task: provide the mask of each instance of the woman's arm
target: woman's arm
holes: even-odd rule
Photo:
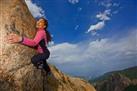
[[[44,37],[44,31],[42,29],[41,31],[37,31],[36,35],[34,39],[30,39],[26,37],[23,36],[21,41],[19,43],[29,46],[33,47],[37,45],[38,45],[38,44]]]

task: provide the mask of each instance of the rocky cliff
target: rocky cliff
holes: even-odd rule
[[[137,72],[136,74],[137,70],[137,67],[133,67],[131,68],[130,68],[123,70],[111,72],[105,74],[97,79],[96,78],[95,84],[94,82],[97,91],[137,91]]]
[[[36,33],[35,28],[35,20],[32,16],[28,9],[24,0],[0,0],[0,91],[43,91],[43,86],[45,90],[46,91],[95,91],[94,87],[85,81],[81,79],[68,76],[59,71],[55,66],[50,66],[52,71],[52,75],[48,77],[43,76],[46,73],[41,73],[41,70],[37,69],[31,64],[30,60],[33,55],[37,53],[36,52],[35,50],[26,46],[19,44],[9,44],[5,41],[5,37],[11,32],[31,38],[33,38],[34,37]]]

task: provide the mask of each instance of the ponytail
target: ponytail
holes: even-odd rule
[[[46,33],[47,43],[49,43],[52,39],[50,32],[47,30],[48,26],[48,22],[45,18],[41,18],[45,21],[46,28],[45,26],[45,29],[44,29]]]
[[[46,34],[47,42],[48,44],[52,39],[52,38],[49,32],[50,31],[45,30]]]

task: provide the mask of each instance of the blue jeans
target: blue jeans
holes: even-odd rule
[[[43,67],[46,72],[49,72],[50,70],[50,68],[47,62],[48,57],[49,59],[50,54],[49,50],[45,50],[47,51],[43,53],[39,53],[35,55],[31,58],[31,62],[32,62],[34,66],[38,68],[39,64],[42,63],[43,63]]]

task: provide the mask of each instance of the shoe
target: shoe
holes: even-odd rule
[[[38,69],[43,69],[43,64],[39,64],[41,65],[38,65]]]

